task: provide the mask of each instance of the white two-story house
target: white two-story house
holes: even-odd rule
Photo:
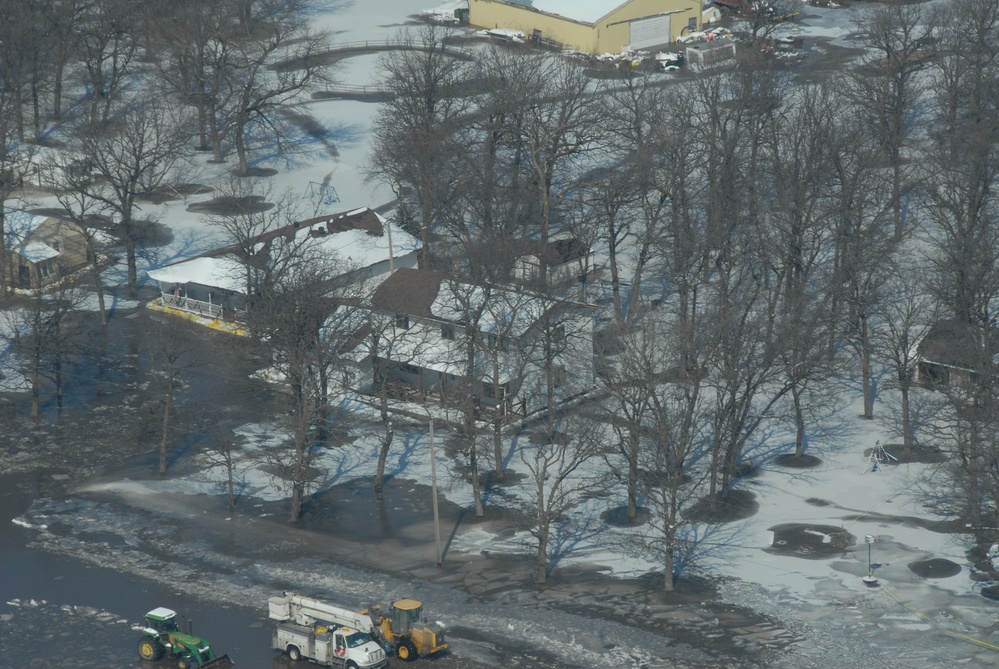
[[[549,396],[558,403],[587,391],[594,385],[592,306],[509,287],[472,285],[434,272],[408,268],[398,269],[377,287],[370,300],[374,322],[371,356],[375,381],[386,381],[402,393],[422,399],[432,395],[446,402],[455,398],[455,393],[471,393],[480,408],[498,408],[501,414],[523,417],[547,407]]]

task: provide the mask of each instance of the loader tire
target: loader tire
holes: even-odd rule
[[[144,637],[138,641],[137,649],[140,658],[147,661],[157,661],[161,659],[165,653],[165,649],[156,639],[149,637]]]
[[[298,647],[293,645],[289,645],[287,649],[287,654],[291,660],[296,661],[300,660],[302,656],[300,651]]]
[[[417,653],[414,644],[410,641],[407,640],[400,643],[396,649],[396,653],[400,660],[411,661],[417,658]]]
[[[191,656],[183,656],[178,660],[177,665],[178,669],[193,669],[198,666]]]

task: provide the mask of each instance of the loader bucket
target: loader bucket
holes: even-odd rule
[[[235,665],[235,662],[226,654],[219,656],[200,665],[200,669],[221,669]]]

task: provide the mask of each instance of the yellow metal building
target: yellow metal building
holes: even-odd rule
[[[561,44],[566,48],[592,53],[618,53],[625,49],[638,50],[673,43],[684,29],[699,30],[701,21],[701,0],[469,0],[469,22],[474,26],[487,29],[514,29],[522,31],[527,39],[553,41]]]

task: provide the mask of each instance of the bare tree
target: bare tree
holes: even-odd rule
[[[105,124],[109,121],[113,106],[125,86],[127,76],[132,72],[134,60],[138,46],[135,19],[131,4],[128,0],[97,0],[83,5],[83,11],[74,21],[76,43],[86,70],[91,102],[89,123],[93,125]]]
[[[589,81],[579,63],[558,56],[543,55],[534,57],[531,66],[534,95],[524,100],[518,113],[519,119],[517,145],[523,156],[530,185],[536,204],[534,219],[529,221],[523,237],[530,238],[539,235],[542,248],[542,277],[547,275],[547,248],[554,223],[555,212],[564,196],[579,180],[579,164],[583,153],[594,148],[597,138],[596,107],[589,94]]]
[[[877,139],[882,163],[891,171],[891,207],[895,240],[901,239],[906,211],[903,200],[908,190],[909,171],[905,163],[904,147],[915,126],[913,118],[923,90],[918,78],[919,73],[929,65],[932,47],[931,26],[926,22],[922,5],[897,1],[867,5],[858,17],[858,29],[864,42],[874,52],[850,73],[850,84],[846,90],[855,104],[860,117]]]
[[[88,163],[84,155],[70,151],[62,151],[57,156],[53,156],[44,164],[39,166],[39,179],[42,186],[49,188],[65,211],[63,219],[81,234],[85,244],[90,276],[96,292],[102,330],[106,335],[108,323],[104,286],[101,274],[110,253],[110,236],[107,231],[108,218],[105,213],[107,205],[94,196],[94,176],[88,169],[80,169]]]
[[[744,449],[761,425],[772,419],[771,410],[790,389],[790,385],[780,382],[785,372],[780,362],[782,332],[776,332],[776,322],[772,308],[775,303],[773,287],[768,281],[767,271],[751,249],[730,247],[714,269],[717,278],[708,291],[707,300],[712,306],[707,316],[714,331],[704,343],[707,347],[704,386],[711,390],[714,403],[710,413],[713,423],[710,481],[712,510],[720,499],[727,497],[735,480],[738,467],[743,464]]]
[[[64,383],[64,371],[67,360],[76,352],[84,332],[74,318],[84,297],[82,292],[69,285],[60,285],[48,293],[35,291],[17,308],[3,312],[3,317],[6,321],[5,331],[20,354],[20,366],[31,396],[31,415],[36,422],[41,417],[42,393],[49,382],[53,385],[57,408],[61,412]]]
[[[175,411],[174,402],[176,393],[182,382],[182,373],[185,366],[185,353],[195,344],[191,339],[188,322],[171,319],[156,333],[156,340],[150,343],[150,370],[152,378],[159,392],[160,400],[159,460],[158,473],[163,478],[166,474]]]
[[[7,202],[15,192],[23,186],[24,178],[34,152],[31,146],[19,140],[13,113],[15,101],[0,85],[0,301],[5,298],[12,287],[16,285],[17,278],[14,274],[14,268],[7,257],[5,250],[7,246],[8,224],[6,220]]]
[[[438,298],[454,317],[450,320],[461,323],[461,327],[455,330],[454,363],[460,373],[445,397],[445,402],[455,405],[461,418],[455,428],[458,450],[467,462],[468,476],[472,489],[476,517],[481,518],[485,516],[481,486],[478,439],[479,395],[483,370],[476,334],[482,327],[487,307],[494,295],[494,288],[488,285],[480,287],[453,278],[442,281],[441,288],[445,295]]]
[[[769,309],[779,332],[778,358],[783,369],[784,383],[791,397],[796,430],[795,455],[800,459],[805,449],[805,409],[804,394],[809,385],[828,373],[827,357],[821,354],[833,322],[822,298],[828,293],[833,275],[831,257],[835,239],[830,225],[837,202],[835,190],[833,150],[839,139],[835,132],[838,108],[835,95],[825,86],[804,87],[786,106],[780,121],[771,125],[764,141],[764,154],[769,162],[769,178],[759,185],[773,195],[762,197],[764,219],[761,227],[771,288]]]
[[[238,175],[249,175],[248,155],[255,141],[273,140],[279,152],[283,152],[290,129],[291,119],[287,112],[296,107],[313,91],[330,80],[330,69],[323,56],[329,48],[326,35],[312,31],[302,19],[298,0],[285,0],[262,8],[260,14],[253,17],[252,27],[230,45],[222,63],[224,80],[220,88],[230,92],[215,95],[211,102],[214,118],[211,127],[217,160],[222,160],[222,141],[230,138],[239,160]]]
[[[221,1],[206,3],[193,0],[182,0],[170,4],[168,12],[156,15],[153,19],[158,38],[163,45],[165,57],[156,61],[159,74],[167,89],[178,96],[182,102],[195,108],[198,128],[198,149],[204,151],[214,148],[216,161],[222,159],[222,132],[214,115],[215,109],[226,108],[228,100],[234,92],[226,80],[230,51],[242,35],[239,29],[239,19],[234,2]]]
[[[385,110],[375,121],[371,169],[376,175],[390,184],[400,200],[404,228],[409,223],[421,240],[420,266],[428,269],[432,250],[431,229],[443,215],[458,176],[451,164],[452,149],[459,145],[452,140],[457,122],[468,106],[457,88],[465,83],[467,66],[463,55],[453,53],[447,43],[454,31],[431,24],[420,28],[416,34],[403,33],[402,39],[414,48],[392,53],[383,58],[381,64],[386,73],[385,84],[390,96]]]
[[[435,351],[436,336],[427,329],[417,333],[414,329],[397,327],[395,314],[375,313],[371,319],[371,355],[373,363],[373,385],[378,401],[379,417],[384,431],[379,446],[374,484],[375,491],[380,493],[383,489],[387,459],[395,435],[393,419],[391,415],[389,402],[393,387],[397,385],[388,369],[388,362],[406,364],[425,359],[427,355],[434,355]],[[453,332],[454,326],[447,324],[441,326],[442,331]]]
[[[520,448],[520,459],[528,470],[532,486],[530,495],[529,510],[533,523],[530,531],[535,540],[536,557],[534,571],[534,580],[539,585],[545,585],[552,568],[551,543],[553,534],[561,526],[569,522],[568,517],[570,511],[581,503],[585,495],[592,494],[604,485],[606,474],[603,469],[594,469],[593,464],[599,461],[605,447],[599,426],[577,416],[564,416],[552,424],[555,429],[538,434],[532,445]]]
[[[82,125],[77,130],[75,139],[78,152],[86,156],[87,164],[99,178],[79,185],[86,187],[88,195],[104,204],[116,217],[115,228],[125,243],[129,293],[134,298],[137,294],[136,244],[139,228],[134,217],[139,197],[152,193],[170,179],[179,160],[183,157],[189,136],[189,119],[175,107],[147,98],[119,106],[106,125]]]
[[[911,271],[902,270],[903,265],[896,265],[896,273],[888,281],[881,300],[879,310],[881,325],[874,330],[872,337],[877,358],[881,359],[892,372],[892,384],[901,394],[901,429],[905,459],[910,457],[912,445],[916,441],[910,402],[911,391],[917,383],[918,356],[917,346],[936,320],[932,301],[924,289],[922,278]]]
[[[936,278],[931,287],[941,303],[952,305],[954,319],[987,327],[994,318],[996,290],[999,280],[996,270],[996,260],[999,256],[999,235],[994,220],[997,209],[995,177],[999,160],[994,132],[999,120],[995,93],[999,84],[999,6],[987,0],[955,0],[946,11],[934,14],[940,43],[935,64],[934,90],[936,94],[934,126],[923,162],[922,192],[930,235],[939,251],[932,257]]]
[[[222,468],[225,477],[219,484],[226,494],[228,503],[228,511],[231,516],[235,512],[236,498],[236,482],[237,476],[241,476],[246,466],[242,461],[240,452],[231,431],[217,427],[209,431],[209,440],[204,456],[206,461],[212,466]]]
[[[276,194],[269,183],[260,183],[233,177],[219,184],[216,199],[229,205],[225,214],[212,214],[204,217],[208,224],[219,230],[225,243],[234,247],[239,259],[238,266],[242,276],[234,278],[244,283],[246,296],[251,296],[258,292],[264,283],[268,274],[276,270],[271,264],[276,260],[284,263],[287,259],[287,253],[271,258],[271,242],[261,240],[265,233],[285,227],[303,219],[303,206],[300,195],[289,188]],[[250,310],[253,304],[251,299],[246,306]]]
[[[57,121],[62,119],[62,109],[63,87],[66,69],[75,50],[74,37],[77,33],[77,24],[86,15],[86,3],[81,1],[41,3],[44,14],[43,23],[48,37],[41,42],[49,54],[47,60],[52,69],[52,117]]]
[[[646,444],[641,450],[641,464],[646,474],[643,489],[648,498],[652,524],[657,533],[648,539],[653,553],[661,559],[665,592],[672,592],[682,569],[688,567],[682,528],[690,522],[682,513],[692,501],[702,496],[708,479],[705,463],[708,444],[709,413],[701,392],[701,380],[695,376],[689,376],[674,383],[656,383],[650,395],[650,408],[648,420],[645,426]],[[670,358],[677,364],[681,363],[681,357],[674,355]]]
[[[249,314],[251,328],[270,352],[273,365],[285,389],[286,409],[292,438],[289,450],[275,453],[282,477],[289,482],[292,490],[290,517],[292,524],[300,520],[307,494],[320,473],[313,466],[321,446],[333,432],[334,410],[330,403],[330,393],[345,386],[344,375],[346,371],[342,358],[357,342],[357,334],[362,325],[356,314],[357,287],[350,278],[350,264],[312,243],[307,234],[295,239],[276,238],[269,252],[267,271]]]

